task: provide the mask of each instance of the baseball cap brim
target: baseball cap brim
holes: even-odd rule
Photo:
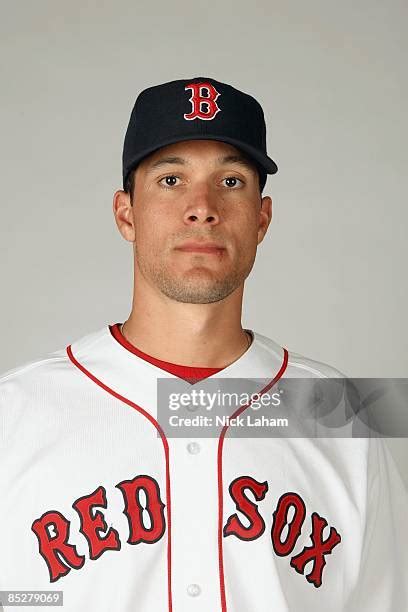
[[[237,139],[226,136],[222,136],[209,134],[199,134],[195,133],[190,135],[180,135],[166,139],[156,145],[139,152],[137,156],[132,159],[127,168],[126,174],[123,178],[124,187],[130,173],[145,157],[162,148],[168,145],[183,141],[196,140],[214,140],[230,144],[241,150],[254,160],[259,167],[267,174],[275,174],[278,170],[276,163],[269,157],[253,147]]]

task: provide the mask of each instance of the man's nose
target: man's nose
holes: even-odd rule
[[[209,224],[214,225],[218,224],[220,220],[219,205],[218,199],[208,186],[201,185],[196,188],[192,188],[190,193],[189,193],[185,211],[184,212],[184,222],[187,224]]]

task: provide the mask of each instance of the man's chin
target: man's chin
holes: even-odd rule
[[[175,301],[186,303],[192,303],[201,304],[218,302],[229,296],[237,287],[236,282],[232,283],[227,281],[219,282],[210,281],[197,283],[191,280],[186,282],[184,278],[184,282],[166,283],[159,288],[167,297]]]

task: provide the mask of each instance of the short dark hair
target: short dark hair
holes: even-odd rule
[[[133,198],[137,166],[131,170],[125,182],[124,191],[130,195],[130,199],[132,203]],[[251,158],[246,155],[242,153],[243,156],[253,165],[254,165],[258,173],[260,194],[261,196],[266,182],[267,176],[263,169]]]
[[[137,167],[134,167],[130,172],[126,180],[124,188],[124,191],[130,195],[130,199],[132,203],[134,189],[135,179],[135,178]]]

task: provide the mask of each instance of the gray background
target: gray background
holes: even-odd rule
[[[333,365],[351,377],[408,377],[406,313],[408,282],[406,278],[407,177],[407,2],[395,0],[387,3],[371,0],[352,1],[229,2],[200,5],[189,2],[152,2],[142,7],[134,2],[39,1],[2,4],[0,32],[1,91],[1,315],[3,323],[0,362],[0,372],[63,346],[85,333],[126,318],[131,304],[132,272],[131,247],[118,236],[111,210],[112,195],[121,185],[121,153],[124,134],[136,94],[147,86],[178,78],[209,76],[228,82],[254,95],[264,107],[268,128],[268,150],[279,166],[278,174],[269,178],[265,192],[273,197],[274,215],[269,234],[260,248],[255,268],[247,282],[243,323],[296,352]],[[406,439],[389,441],[403,475],[408,483],[408,452]]]

